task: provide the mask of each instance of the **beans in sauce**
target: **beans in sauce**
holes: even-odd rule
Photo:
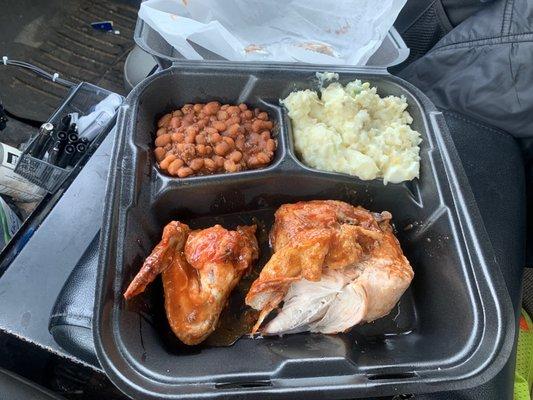
[[[252,111],[245,104],[233,105],[210,102],[206,104],[186,104],[180,109],[167,114],[160,118],[157,124],[154,155],[160,169],[173,176],[183,178],[195,175],[202,175],[227,172],[229,173],[266,167],[272,162],[277,146],[277,141],[272,135],[273,124],[267,113],[257,108]]]

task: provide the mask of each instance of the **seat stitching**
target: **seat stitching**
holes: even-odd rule
[[[89,320],[93,319],[90,317],[77,314],[63,313],[57,313],[59,314],[55,314],[51,315],[50,319],[67,318],[65,317],[69,318],[81,320],[82,319],[91,321]]]
[[[502,30],[501,33],[504,34],[509,34],[511,29],[511,24],[514,7],[514,0],[507,0],[504,9],[502,26]]]
[[[500,32],[502,35],[507,34],[509,33],[510,29],[508,29],[507,24],[509,20],[508,16],[509,12],[509,3],[513,3],[513,0],[505,0],[505,4],[503,7],[502,24],[502,28]]]
[[[450,44],[435,47],[428,52],[428,53],[438,52],[443,50],[460,48],[465,47],[470,47],[469,45],[475,44],[483,42],[488,42],[482,45],[508,44],[515,41],[520,43],[525,42],[533,41],[533,32],[526,32],[524,33],[484,38],[468,41],[463,41]],[[521,37],[524,40],[520,40]]]
[[[448,115],[454,118],[470,124],[478,127],[483,129],[491,131],[507,138],[514,141],[515,139],[508,133],[502,130],[483,124],[483,123],[466,116],[458,112],[446,109],[445,108],[444,113],[446,116]]]

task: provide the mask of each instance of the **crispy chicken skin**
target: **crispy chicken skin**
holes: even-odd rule
[[[283,307],[276,317],[260,330],[262,334],[276,334],[309,331],[327,333],[342,332],[361,322],[369,322],[389,313],[409,285],[414,275],[412,268],[404,255],[389,223],[392,216],[387,211],[377,215],[361,207],[355,207],[343,202],[318,200],[283,205],[275,212],[275,222],[269,236],[274,253],[252,285],[246,297],[246,304],[261,312],[252,332],[257,332],[266,316],[283,301]]]
[[[201,343],[215,330],[220,315],[231,292],[245,273],[250,269],[252,262],[258,258],[258,244],[255,236],[256,226],[240,226],[234,231],[226,229],[219,225],[204,229],[191,231],[188,226],[177,221],[172,221],[164,229],[161,241],[147,258],[140,270],[124,294],[125,299],[129,299],[144,291],[147,285],[155,279],[158,274],[162,273],[167,319],[174,334],[185,344],[192,345]]]

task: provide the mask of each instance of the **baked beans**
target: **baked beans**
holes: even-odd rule
[[[263,168],[272,162],[278,143],[271,133],[273,125],[267,113],[257,108],[252,111],[246,104],[233,105],[227,104],[222,105],[216,101],[203,104],[186,104],[181,108],[165,115],[158,120],[154,154],[160,169],[173,176],[183,178],[195,175],[202,175],[226,172],[231,173],[251,169]]]

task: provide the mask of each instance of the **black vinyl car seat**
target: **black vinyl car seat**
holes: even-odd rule
[[[83,360],[94,365],[98,365],[93,341],[92,326],[93,309],[95,297],[96,277],[98,258],[98,251],[99,233],[97,233],[69,276],[60,293],[52,310],[49,322],[49,330],[58,344],[70,353]]]
[[[509,292],[517,320],[520,312],[521,288],[526,252],[526,180],[520,140],[533,136],[532,92],[533,80],[531,57],[533,50],[533,2],[525,0],[499,0],[489,4],[453,29],[433,46],[431,50],[402,70],[400,76],[418,86],[443,112],[472,188]],[[515,354],[512,354],[506,365],[496,377],[484,385],[468,390],[416,397],[426,399],[513,399]]]

